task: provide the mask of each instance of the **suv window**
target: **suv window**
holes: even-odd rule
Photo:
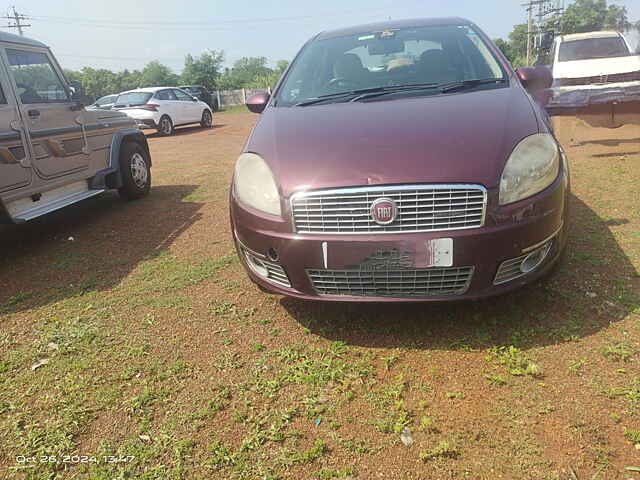
[[[38,52],[27,51],[12,49],[6,49],[10,69],[16,84],[17,92],[23,104],[44,103],[57,103],[69,101],[69,95],[46,54]]]
[[[159,100],[176,100],[175,95],[174,95],[172,90],[168,89],[167,90],[163,90],[159,91],[155,94],[155,98]]]
[[[175,89],[173,91],[177,99],[177,100],[184,101],[192,101],[192,97],[184,92],[180,90]]]

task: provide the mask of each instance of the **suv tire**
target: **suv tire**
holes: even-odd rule
[[[150,160],[148,152],[138,143],[134,141],[125,141],[121,147],[119,159],[120,165],[120,169],[123,183],[122,187],[118,190],[120,196],[128,200],[133,200],[141,198],[145,196],[149,193],[151,182]]]

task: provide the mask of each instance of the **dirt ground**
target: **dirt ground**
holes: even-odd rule
[[[566,257],[551,277],[507,296],[471,303],[428,305],[352,305],[305,302],[263,294],[250,283],[236,257],[229,229],[227,196],[233,165],[257,116],[247,113],[217,114],[214,129],[182,128],[172,137],[148,136],[153,160],[153,190],[147,199],[126,204],[112,192],[25,225],[0,227],[0,435],[0,477],[32,479],[532,479],[640,479],[640,127],[629,125],[615,129],[570,126],[570,119],[558,122],[558,134],[568,154],[572,175],[571,234]],[[414,443],[405,447],[400,434],[407,427]]]

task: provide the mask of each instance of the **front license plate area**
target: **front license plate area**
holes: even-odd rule
[[[426,241],[426,267],[449,267],[453,266],[453,238],[439,238]]]

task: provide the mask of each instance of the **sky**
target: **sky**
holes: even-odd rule
[[[273,66],[280,59],[292,59],[304,42],[320,31],[369,22],[418,17],[460,16],[476,22],[491,38],[506,37],[514,24],[526,22],[525,0],[325,0],[321,2],[295,0],[189,0],[183,3],[175,0],[142,1],[138,0],[15,0],[0,3],[0,15],[10,13],[13,5],[18,12],[32,17],[28,22],[31,26],[25,28],[25,35],[48,44],[64,68],[77,69],[86,66],[115,70],[142,68],[148,61],[158,60],[179,73],[183,67],[185,54],[197,56],[208,49],[224,50],[227,66],[243,56],[265,56]],[[640,20],[640,0],[621,0],[614,3],[628,7],[629,19]],[[16,33],[16,29],[2,29]],[[7,25],[3,18],[0,25]]]

